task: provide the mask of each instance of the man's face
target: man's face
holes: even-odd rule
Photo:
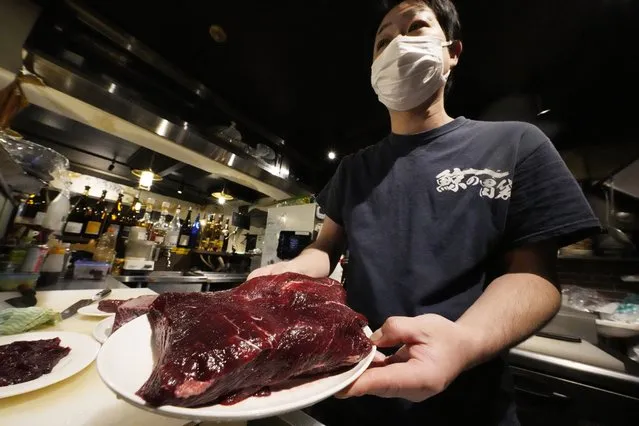
[[[442,42],[447,41],[446,36],[439,23],[434,13],[423,1],[417,0],[408,0],[401,3],[388,12],[379,26],[375,40],[374,51],[374,61],[378,58],[392,40],[400,35],[411,36],[421,36],[428,35],[440,38]],[[457,64],[457,55],[454,54],[452,59],[448,48],[443,48],[444,68],[444,74]]]

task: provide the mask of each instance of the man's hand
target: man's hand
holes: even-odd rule
[[[390,398],[402,398],[415,402],[422,401],[445,390],[451,382],[473,362],[476,344],[471,333],[458,324],[438,315],[428,314],[413,318],[405,317],[390,317],[382,327],[371,336],[371,340],[379,347],[392,347],[404,344],[394,355],[384,358],[377,355],[375,364],[345,390],[335,396],[345,398],[367,394]]]
[[[259,268],[250,273],[247,279],[248,280],[262,276],[282,274],[288,272],[296,272],[293,266],[290,261],[285,261]]]

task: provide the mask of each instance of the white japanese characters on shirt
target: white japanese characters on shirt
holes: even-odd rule
[[[508,178],[509,172],[494,171],[489,169],[466,169],[454,168],[453,170],[447,169],[443,171],[436,176],[437,190],[439,192],[449,191],[454,192],[458,192],[462,190],[467,190],[471,188],[478,187],[480,197],[502,200],[509,200],[511,196],[512,186],[512,180]]]

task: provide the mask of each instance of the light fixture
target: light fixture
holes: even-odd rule
[[[552,111],[549,109],[545,109],[538,113],[538,116],[541,116],[547,114]]]
[[[154,173],[152,169],[155,153],[153,153],[150,162],[149,169],[145,170],[138,169],[134,169],[130,172],[135,176],[139,178],[138,187],[143,190],[150,191],[152,185],[154,181],[161,181],[163,178],[159,175]]]
[[[177,193],[181,195],[182,193],[183,195],[184,187],[184,182],[180,183],[180,184],[178,188]]]
[[[108,171],[113,171],[115,167],[116,159],[114,158],[111,163],[108,167]]]
[[[230,201],[234,199],[235,198],[231,195],[225,192],[225,188],[223,188],[221,192],[216,192],[211,194],[212,196],[213,197],[217,199],[218,204],[223,205],[228,201]]]
[[[327,155],[328,159],[331,161],[335,160],[337,157],[337,156],[336,152],[332,151],[329,151]]]

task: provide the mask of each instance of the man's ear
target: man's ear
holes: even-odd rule
[[[450,58],[450,62],[449,63],[451,68],[453,68],[458,64],[463,48],[462,42],[459,40],[454,40],[450,46],[448,48]]]

